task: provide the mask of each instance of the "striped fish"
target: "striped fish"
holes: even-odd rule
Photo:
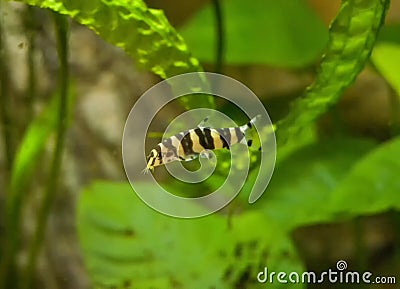
[[[238,127],[220,128],[211,128],[200,125],[196,128],[181,132],[167,139],[160,143],[153,149],[147,157],[147,163],[146,167],[143,171],[143,173],[147,173],[151,170],[153,171],[155,167],[175,161],[189,161],[198,157],[198,156],[210,159],[213,155],[207,151],[209,150],[220,149],[229,149],[231,145],[239,143],[244,144],[250,147],[252,144],[252,139],[246,140],[245,135],[246,131],[252,128],[254,124],[260,116],[260,114],[252,119],[246,124]],[[208,120],[206,119],[201,123],[204,123]]]

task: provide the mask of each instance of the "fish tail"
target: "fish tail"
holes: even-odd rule
[[[253,128],[253,126],[258,120],[259,119],[261,118],[261,115],[256,115],[258,116],[253,117],[248,123],[240,127],[241,131],[244,133],[248,130]]]
[[[246,137],[241,140],[241,143],[245,144],[249,147],[252,147],[254,142],[253,143],[254,135],[254,125],[261,117],[261,115],[256,115],[258,116],[253,117],[247,124],[240,126],[240,129],[245,136]]]

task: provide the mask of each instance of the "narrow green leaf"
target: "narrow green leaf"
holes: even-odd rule
[[[28,127],[26,132],[19,147],[14,161],[11,175],[10,190],[13,193],[25,191],[32,177],[37,164],[47,142],[52,134],[55,132],[57,124],[57,113],[60,99],[59,96],[59,92],[56,92],[48,105],[34,120]],[[72,84],[69,90],[70,92],[68,107],[68,111],[72,112],[75,98],[75,92]],[[67,121],[71,121],[72,114],[69,114]]]
[[[364,214],[377,214],[392,209],[400,210],[400,183],[399,179],[400,165],[400,138],[396,138],[380,146],[364,157],[353,167],[334,192],[330,201],[330,209],[335,213],[341,213],[352,216]]]
[[[379,71],[385,78],[390,84],[396,92],[400,98],[400,76],[399,72],[400,66],[400,45],[398,44],[384,43],[380,43],[375,46],[371,59]]]
[[[304,96],[295,101],[288,116],[279,123],[277,132],[278,140],[278,144],[282,144],[290,138],[296,138],[303,128],[307,126],[327,110],[331,106],[337,102],[343,91],[351,85],[357,76],[364,67],[371,53],[380,28],[383,24],[384,19],[389,6],[389,0],[343,0],[340,10],[330,27],[329,43],[321,64],[320,69],[314,82],[307,90]]]
[[[5,267],[8,267],[7,263],[13,263],[12,259],[19,244],[21,215],[23,203],[26,197],[26,193],[34,175],[34,170],[39,167],[40,157],[50,137],[57,129],[60,98],[59,92],[54,94],[51,100],[41,113],[34,120],[29,126],[18,149],[13,165],[7,198],[5,213],[6,217],[7,229],[8,238],[4,242],[5,255],[4,260]],[[71,95],[68,99],[68,111],[71,112],[74,101],[74,92],[72,88],[68,90]],[[67,122],[70,120],[71,114],[66,117]]]
[[[165,79],[182,73],[202,71],[199,61],[191,55],[183,39],[169,23],[162,10],[149,9],[142,0],[129,0],[125,1],[115,0],[43,0],[19,0],[27,4],[50,9],[61,14],[65,14],[94,31],[108,42],[121,48],[138,64]],[[213,97],[202,95],[196,95],[196,105],[203,107],[214,107]],[[182,97],[181,101],[186,108],[191,108],[191,103],[186,97]],[[202,82],[206,84],[205,80],[201,78]]]
[[[55,130],[56,120],[56,114],[55,116],[57,102],[53,100],[50,106],[46,108],[44,112],[29,126],[18,151],[15,159],[11,176],[11,184],[10,188],[12,192],[23,191],[29,182],[30,176],[32,176],[33,171],[36,166],[39,156],[40,156],[49,137]]]
[[[280,1],[262,0],[254,0],[250,2],[245,0],[222,0],[226,40],[225,59],[227,63],[239,64],[262,63],[284,67],[302,67],[316,61],[322,52],[328,39],[327,30],[324,24],[303,0]],[[180,30],[194,55],[203,61],[213,62],[215,57],[215,23],[212,4],[208,4],[185,26]]]

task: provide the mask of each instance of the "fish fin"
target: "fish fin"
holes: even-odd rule
[[[186,156],[187,157],[183,160],[186,162],[191,161],[195,159],[200,155],[197,154],[193,154]]]
[[[209,150],[203,150],[200,154],[200,158],[205,158],[209,160],[213,158],[213,153]]]
[[[240,125],[240,130],[245,134],[245,138],[243,138],[240,142],[240,143],[245,145],[252,149],[257,150],[261,147],[260,144],[259,137],[254,127],[254,125],[261,117],[261,115],[256,115],[256,116],[252,118],[249,122],[241,126]]]
[[[240,126],[240,128],[243,133],[250,129],[252,129],[254,124],[261,118],[261,115],[256,115],[256,116],[252,118],[249,122],[244,125]]]
[[[146,175],[147,174],[151,173],[149,172],[152,171],[153,173],[154,169],[155,168],[150,168],[146,166],[142,171],[141,173]]]
[[[206,124],[208,121],[209,117],[208,116],[202,120],[198,125],[197,127],[201,129],[203,128],[207,128],[209,126],[206,126]]]

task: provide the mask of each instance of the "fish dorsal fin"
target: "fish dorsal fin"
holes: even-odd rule
[[[208,116],[206,117],[199,123],[197,127],[201,129],[205,128],[209,128],[210,127],[205,124],[208,122],[209,118]]]

